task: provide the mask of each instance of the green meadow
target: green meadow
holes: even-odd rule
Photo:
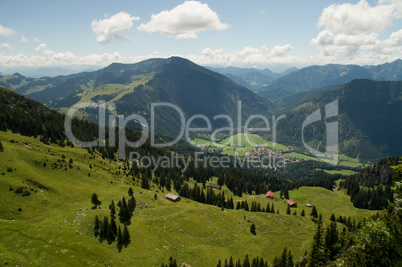
[[[42,144],[39,140],[10,133],[0,132],[0,140],[4,147],[4,152],[0,152],[0,260],[10,265],[27,266],[159,266],[173,256],[181,264],[192,266],[216,266],[218,260],[232,257],[241,259],[247,254],[251,257],[263,257],[270,262],[281,253],[285,246],[291,249],[295,259],[302,257],[310,248],[315,229],[315,224],[308,215],[307,202],[316,205],[318,212],[322,213],[327,223],[331,214],[346,216],[359,220],[372,215],[378,211],[361,210],[354,208],[343,190],[328,191],[322,188],[313,188],[303,187],[290,192],[290,197],[298,203],[298,207],[291,210],[297,211],[297,215],[286,215],[287,206],[285,200],[278,198],[280,192],[275,192],[276,197],[272,200],[267,199],[262,195],[245,195],[241,198],[234,197],[235,202],[247,199],[250,206],[253,200],[259,202],[265,208],[268,202],[273,203],[280,214],[261,213],[253,213],[240,210],[223,210],[216,207],[195,202],[185,198],[176,203],[169,201],[165,198],[167,191],[152,186],[150,190],[141,189],[139,180],[133,181],[132,177],[126,175],[121,163],[102,159],[99,154],[91,155],[84,149]],[[109,215],[108,207],[112,200],[116,203],[126,194],[131,186],[138,204],[128,228],[131,236],[131,243],[119,252],[115,243],[99,242],[93,235],[94,218],[97,214],[100,219]],[[102,202],[101,208],[92,209],[91,196],[95,192]],[[14,192],[19,187],[28,192],[27,197]],[[249,230],[252,223],[256,225],[256,235],[252,235]],[[224,186],[225,196],[234,195]],[[305,217],[300,216],[302,208],[307,212]],[[156,193],[157,199],[152,199]]]

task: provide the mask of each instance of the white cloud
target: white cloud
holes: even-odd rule
[[[270,56],[279,57],[287,56],[286,55],[286,53],[294,49],[290,44],[287,44],[283,46],[278,45],[272,48],[271,53],[270,51]]]
[[[0,35],[7,36],[12,35],[16,32],[13,29],[0,25]]]
[[[398,0],[379,0],[379,4],[388,4],[392,5],[394,9],[393,16],[397,17],[398,18],[402,18],[402,1]]]
[[[229,25],[221,22],[216,12],[215,12],[206,4],[196,1],[187,1],[170,10],[166,10],[159,13],[151,15],[151,20],[146,24],[141,24],[138,29],[146,32],[159,34],[180,39],[186,39],[197,38],[197,32],[208,30],[223,30],[229,27]]]
[[[8,43],[1,43],[0,46],[0,50],[7,50],[11,49],[11,45]]]
[[[399,31],[392,33],[389,38],[383,41],[380,41],[375,44],[373,50],[379,53],[384,54],[402,54],[402,30],[399,30]]]
[[[394,5],[378,5],[372,8],[365,0],[361,0],[358,4],[351,4],[349,3],[332,5],[324,9],[319,19],[318,26],[325,26],[330,31],[334,33],[342,33],[350,35],[372,32],[382,32],[384,29],[393,25],[392,21],[390,17],[394,12]]]
[[[122,30],[126,30],[131,28],[133,24],[132,21],[139,20],[139,17],[135,17],[125,12],[120,12],[108,18],[101,20],[93,20],[91,24],[92,31],[97,35],[96,40],[100,43],[105,44],[110,42],[114,39],[121,41],[124,40],[129,40],[128,36],[122,34]]]
[[[24,36],[22,36],[19,41],[21,43],[26,43],[30,40],[28,39]]]
[[[42,41],[37,37],[36,36],[33,40],[33,41],[38,43],[42,43]]]
[[[398,0],[382,0],[375,6],[371,7],[365,0],[362,0],[356,4],[349,3],[337,5],[331,5],[323,10],[317,25],[326,28],[318,34],[317,37],[312,39],[310,44],[319,49],[321,53],[319,57],[324,62],[353,63],[360,64],[364,62],[374,63],[379,63],[379,61],[390,61],[400,57],[402,49],[401,37],[402,32],[398,31],[391,34],[387,40],[380,40],[379,37],[385,30],[392,27],[395,19],[402,18],[402,3]]]
[[[35,49],[39,54],[44,55],[52,55],[55,53],[52,51],[47,49],[47,47],[45,43],[42,43],[38,45]]]

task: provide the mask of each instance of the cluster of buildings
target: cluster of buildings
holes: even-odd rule
[[[302,160],[290,158],[285,154],[283,150],[275,150],[268,147],[258,146],[253,149],[254,150],[245,154],[245,155],[248,159],[259,158],[257,159],[270,158],[280,160],[285,163],[298,163]]]
[[[282,150],[277,150],[279,151],[266,147],[258,146],[254,148],[253,151],[246,153],[246,155],[245,156],[250,158],[259,157],[265,157],[267,156],[276,158],[280,158],[285,157]]]

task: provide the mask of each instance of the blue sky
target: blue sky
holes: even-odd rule
[[[89,65],[104,66],[114,62],[132,63],[153,57],[183,56],[199,64],[213,66],[266,67],[275,68],[333,63],[346,64],[379,64],[400,58],[402,54],[402,1],[394,0],[328,1],[324,0],[242,1],[232,0],[198,1],[171,1],[164,0],[152,1],[115,1],[87,0],[83,1],[25,0],[0,0],[0,69],[25,66],[41,67],[46,66]]]

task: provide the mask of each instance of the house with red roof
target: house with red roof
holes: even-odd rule
[[[274,197],[274,195],[272,191],[270,191],[266,193],[266,197],[269,198],[273,199]]]
[[[289,199],[288,201],[287,199],[287,204],[291,207],[297,207],[297,203],[294,201]]]

